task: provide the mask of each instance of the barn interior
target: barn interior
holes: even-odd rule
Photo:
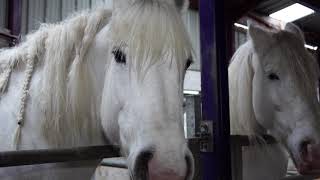
[[[292,22],[301,28],[304,33],[306,41],[305,46],[312,55],[320,62],[320,1],[316,0],[231,0],[226,2],[225,6],[230,7],[225,13],[230,16],[233,21],[231,41],[231,49],[227,51],[230,58],[237,48],[247,41],[247,30],[250,23],[258,24],[268,29],[281,29],[283,25],[286,21],[270,17],[270,15],[290,6],[298,4],[308,8],[314,11],[309,14],[286,22]],[[12,47],[24,40],[25,35],[39,28],[41,23],[54,23],[62,20],[68,16],[73,12],[89,8],[93,8],[103,3],[108,8],[112,8],[112,0],[61,0],[57,1],[45,0],[0,0],[0,48]],[[202,171],[201,162],[201,153],[211,151],[213,144],[207,141],[212,137],[210,124],[202,123],[201,106],[201,47],[200,32],[201,34],[199,11],[201,11],[199,4],[199,0],[190,0],[190,8],[183,16],[184,21],[192,43],[195,52],[193,60],[194,62],[188,70],[186,74],[184,87],[185,99],[185,135],[188,139],[196,161],[196,172],[194,180],[198,180],[203,179],[203,174],[208,172]],[[291,164],[288,169],[287,179],[308,180],[314,179],[316,177],[300,176]],[[233,180],[241,180],[241,162],[234,166],[237,170],[233,170]],[[101,164],[107,165],[120,163],[107,160]],[[233,161],[240,161],[236,157]],[[236,12],[232,10],[239,8]],[[122,159],[120,164],[124,164]],[[234,4],[231,8],[230,4]]]

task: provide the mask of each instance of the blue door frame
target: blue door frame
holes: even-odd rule
[[[221,0],[199,0],[200,28],[201,50],[201,80],[202,110],[203,120],[208,121],[212,121],[213,137],[213,152],[203,152],[201,155],[202,164],[203,180],[231,180],[231,168],[230,145],[229,99],[228,94],[228,76],[227,43],[226,24],[224,14],[224,2]]]

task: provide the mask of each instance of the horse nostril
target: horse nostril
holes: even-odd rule
[[[148,180],[149,173],[148,168],[149,161],[153,158],[154,152],[153,148],[149,148],[149,149],[144,150],[140,152],[136,158],[133,169],[133,179],[136,180],[134,179],[144,180]]]
[[[299,147],[299,151],[302,156],[303,157],[307,157],[308,153],[308,146],[313,144],[311,140],[309,139],[305,139],[307,140],[303,140],[300,144]]]
[[[185,155],[186,165],[186,169],[187,167],[186,172],[186,178],[184,179],[188,180],[190,180],[193,178],[193,174],[194,172],[193,171],[194,167],[193,158],[191,153],[187,153],[186,157]]]
[[[307,140],[304,140],[300,143],[299,148],[299,152],[301,156],[302,160],[302,161],[306,161],[310,160],[311,156],[310,156],[311,154],[309,152],[309,147],[314,143],[309,139],[305,139]]]

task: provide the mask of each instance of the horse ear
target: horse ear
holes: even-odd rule
[[[189,0],[175,0],[175,4],[178,9],[182,12],[186,12],[188,10],[189,6]]]
[[[274,41],[273,34],[272,32],[265,30],[259,27],[254,25],[250,25],[249,28],[248,35],[249,33],[249,39],[251,39],[253,43],[253,46],[257,52],[265,52],[262,50],[264,50],[269,47],[272,42]]]
[[[295,35],[301,40],[304,42],[305,42],[305,38],[303,33],[301,29],[299,27],[292,23],[287,23],[285,26],[284,30],[294,34]]]

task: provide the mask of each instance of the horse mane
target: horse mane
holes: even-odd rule
[[[19,62],[26,62],[29,57],[35,59],[37,67],[41,66],[42,68],[38,70],[41,75],[40,83],[38,91],[31,100],[31,106],[39,112],[40,116],[36,117],[42,125],[42,131],[49,144],[55,147],[81,145],[80,142],[92,142],[100,132],[95,104],[94,73],[89,67],[86,58],[87,51],[97,32],[104,26],[106,22],[111,16],[111,12],[102,9],[93,11],[85,11],[74,14],[62,22],[57,24],[42,24],[38,30],[27,36],[26,40],[17,47],[1,51],[0,58],[0,71],[3,73],[0,77],[0,87],[4,85],[1,80],[5,79],[7,67],[14,68]]]
[[[304,44],[304,39],[297,37],[291,33],[285,31],[281,31],[281,32],[277,34],[277,37],[281,51],[285,55],[287,59],[290,59],[287,64],[291,73],[293,77],[297,83],[297,86],[301,92],[306,92],[301,94],[305,94],[309,101],[314,103],[311,108],[318,107],[318,103],[316,98],[314,98],[317,90],[320,72],[318,63],[314,56],[313,56],[305,49]],[[319,110],[315,110],[316,113]]]
[[[267,133],[264,128],[259,125],[254,114],[252,94],[252,89],[253,85],[252,82],[254,74],[252,63],[255,51],[253,47],[253,43],[250,39],[238,49],[232,58],[229,68],[229,89],[230,93],[229,97],[230,107],[230,116],[231,134],[246,135],[254,142],[258,141],[263,143],[263,138],[260,136]],[[319,68],[315,59],[307,52],[301,39],[300,39],[291,33],[286,31],[281,31],[275,34],[277,46],[272,45],[267,53],[269,53],[277,47],[281,53],[282,59],[287,59],[287,66],[294,79],[301,91],[309,91],[306,93],[302,93],[311,96],[305,98],[312,98],[312,102],[317,103],[317,100],[313,98],[316,93],[316,84],[319,73]],[[317,107],[316,103],[314,107]]]
[[[111,23],[111,36],[113,44],[113,47],[122,48],[126,53],[130,60],[128,63],[129,67],[135,69],[139,77],[143,77],[144,72],[151,66],[155,64],[160,60],[170,61],[172,65],[177,66],[181,73],[184,69],[184,62],[193,55],[193,49],[187,32],[181,17],[182,15],[178,9],[169,1],[152,0],[154,1],[135,1],[129,6],[118,13],[114,13]]]
[[[252,61],[253,51],[252,43],[249,41],[242,45],[236,52],[232,58],[231,63],[228,70],[229,72],[229,89],[230,93],[229,97],[230,105],[230,116],[231,134],[244,135],[250,136],[252,137],[257,135],[256,130],[258,126],[254,113],[252,102],[252,82],[254,73],[251,65]]]

